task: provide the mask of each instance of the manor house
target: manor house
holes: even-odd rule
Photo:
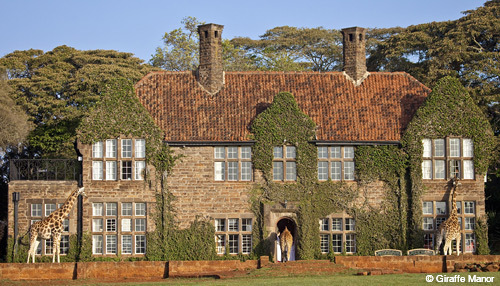
[[[176,164],[167,179],[168,189],[175,197],[174,205],[181,228],[188,227],[197,216],[210,219],[215,230],[216,252],[220,254],[250,254],[255,247],[255,228],[261,226],[261,232],[270,243],[273,256],[276,237],[286,226],[292,233],[295,245],[300,245],[300,231],[303,227],[297,217],[299,202],[285,197],[260,205],[258,216],[252,208],[252,191],[259,185],[272,184],[277,187],[299,183],[301,170],[298,165],[302,152],[294,143],[282,138],[281,144],[272,147],[271,175],[267,177],[254,166],[256,140],[251,128],[253,121],[272,104],[275,96],[281,92],[291,93],[301,111],[315,123],[315,135],[307,141],[317,152],[316,165],[311,171],[318,185],[337,182],[360,192],[355,202],[380,209],[386,196],[386,184],[379,179],[362,185],[358,177],[356,149],[365,146],[400,146],[405,130],[430,93],[430,89],[405,72],[370,72],[366,66],[365,29],[357,27],[343,29],[344,68],[342,72],[290,72],[268,71],[228,72],[223,71],[221,25],[208,24],[199,26],[200,63],[198,70],[177,72],[167,71],[151,72],[135,84],[136,95],[164,134],[164,141],[175,153],[183,156]],[[145,138],[117,137],[87,145],[78,143],[83,184],[87,195],[73,211],[66,222],[62,251],[68,251],[70,234],[81,231],[91,233],[93,256],[143,256],[147,249],[146,232],[155,230],[152,215],[156,194],[145,186],[145,173],[148,169]],[[456,175],[460,179],[457,204],[462,234],[461,249],[472,254],[475,250],[474,226],[477,218],[485,215],[484,174],[478,174],[474,168],[474,141],[470,138],[450,134],[441,138],[423,138],[422,170],[421,229],[424,243],[421,247],[434,248],[434,231],[449,215],[450,180]],[[29,224],[47,216],[62,203],[78,183],[74,180],[27,180],[21,176],[10,180],[9,198],[17,194],[18,202],[9,201],[9,234],[13,235],[15,223],[20,235],[25,232]],[[342,210],[319,217],[312,227],[317,228],[319,253],[357,253],[357,225],[362,223],[351,213]],[[51,254],[51,241],[45,241],[39,249],[39,254]]]

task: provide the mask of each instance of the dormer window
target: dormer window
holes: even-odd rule
[[[426,139],[422,139],[423,149],[422,174],[424,179],[441,179],[445,180],[455,177],[462,179],[474,179],[473,150],[473,143],[472,139],[462,138],[450,138]]]

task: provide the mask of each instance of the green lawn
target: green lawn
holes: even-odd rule
[[[328,275],[295,275],[275,277],[266,276],[265,272],[255,271],[246,276],[226,279],[200,278],[199,279],[189,278],[166,279],[158,282],[129,282],[123,281],[112,283],[108,282],[104,283],[93,280],[60,281],[30,282],[13,281],[15,282],[0,280],[0,285],[107,285],[236,285],[240,286],[251,285],[302,285],[300,286],[309,285],[363,285],[372,286],[381,285],[385,286],[398,285],[466,285],[499,285],[500,277],[500,272],[490,273],[449,273],[427,274],[398,274],[374,276],[358,276],[351,273]],[[438,278],[442,278],[446,277],[449,279],[454,278],[456,274],[468,281],[469,277],[475,275],[479,277],[493,277],[493,283],[453,283],[451,280],[446,283],[439,283],[435,281]],[[426,275],[431,275],[434,280],[432,283],[426,282]]]
[[[351,274],[337,274],[329,276],[296,276],[274,277],[257,277],[251,276],[220,280],[210,279],[170,279],[164,282],[143,284],[142,285],[236,285],[240,286],[251,285],[316,285],[357,285],[365,285],[370,286],[381,285],[385,286],[398,285],[426,285],[443,284],[435,281],[432,283],[426,282],[426,276],[429,274],[400,274],[373,276],[359,276]],[[443,283],[450,285],[475,285],[480,284],[499,285],[500,277],[500,272],[494,273],[451,273],[431,274],[435,280],[437,275],[442,275],[439,279],[445,276],[449,278],[457,274],[465,278],[466,282],[469,275],[474,275],[488,277],[493,277],[493,283]],[[142,284],[132,284],[135,285],[140,285]]]

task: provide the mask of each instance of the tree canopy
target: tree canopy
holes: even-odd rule
[[[5,152],[9,146],[15,146],[24,141],[32,127],[25,112],[17,105],[11,95],[12,90],[8,85],[5,78],[5,71],[0,70],[0,122],[3,122],[0,125],[0,150]]]
[[[441,77],[452,76],[460,79],[461,83],[466,87],[482,109],[488,113],[496,134],[500,134],[500,0],[487,1],[483,7],[465,12],[465,16],[455,21],[435,22],[411,26],[389,37],[375,48],[369,58],[369,70],[406,71],[428,86],[434,86]]]
[[[16,51],[0,59],[0,65],[6,68],[13,97],[16,101],[26,112],[30,120],[35,126],[34,130],[28,135],[28,144],[44,157],[74,157],[73,143],[76,135],[76,128],[89,109],[98,101],[106,84],[110,81],[117,78],[123,78],[136,82],[148,72],[152,70],[151,66],[143,64],[141,60],[129,53],[125,53],[109,50],[97,50],[81,51],[65,46],[59,46],[46,53],[40,50]]]

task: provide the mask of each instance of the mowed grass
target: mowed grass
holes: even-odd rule
[[[257,270],[245,276],[225,279],[205,278],[171,278],[153,282],[143,282],[122,280],[114,282],[110,281],[101,282],[96,280],[53,281],[35,282],[10,281],[0,280],[0,285],[106,285],[236,285],[240,286],[251,285],[331,285],[365,285],[370,286],[381,285],[385,286],[398,285],[437,285],[441,284],[454,285],[500,285],[500,272],[468,273],[407,274],[397,274],[373,276],[358,276],[353,273],[355,272],[329,275],[292,275],[273,277],[267,276],[268,273]],[[474,275],[481,277],[493,277],[493,283],[468,283],[468,277]],[[438,275],[442,277],[452,278],[458,275],[465,278],[466,283],[454,283],[450,281],[447,283],[436,281]],[[427,275],[433,276],[434,281],[430,283],[425,281]]]

